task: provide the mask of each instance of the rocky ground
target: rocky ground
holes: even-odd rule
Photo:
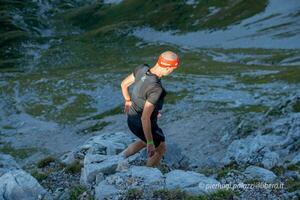
[[[71,198],[88,199],[92,198],[99,199],[170,199],[174,198],[185,199],[196,197],[214,199],[299,199],[300,162],[299,151],[300,116],[298,110],[300,96],[292,96],[291,98],[268,110],[262,119],[257,121],[255,125],[261,127],[250,131],[256,132],[247,136],[242,136],[249,130],[249,126],[254,124],[245,119],[241,121],[234,135],[242,137],[221,141],[227,144],[217,165],[210,164],[205,166],[206,160],[200,165],[196,165],[193,161],[194,156],[189,157],[185,155],[176,141],[168,142],[167,152],[158,168],[145,167],[146,154],[144,150],[126,159],[122,156],[122,152],[135,138],[127,133],[121,132],[105,132],[90,138],[70,152],[58,158],[48,157],[35,164],[22,169],[10,155],[1,154],[1,196],[5,199],[23,198],[30,199],[66,199]],[[273,184],[273,188],[267,188],[267,184]],[[32,172],[30,176],[26,171]]]
[[[143,5],[137,0],[132,0],[130,5],[122,1],[21,1],[6,1],[1,8],[0,24],[7,27],[1,31],[0,72],[0,199],[136,199],[299,199],[300,161],[299,155],[300,111],[299,68],[299,2],[295,0],[284,1],[280,0],[260,1],[255,4],[251,1],[187,1],[161,2],[162,9],[152,12],[157,7],[153,1]],[[175,73],[162,80],[168,93],[159,123],[166,136],[168,149],[159,168],[145,168],[145,151],[126,159],[122,159],[119,155],[135,138],[126,125],[126,116],[122,112],[122,98],[120,90],[120,81],[141,63],[154,64],[157,56],[166,48],[177,52],[181,58],[181,66]],[[248,187],[265,183],[279,184],[280,188]],[[222,185],[223,189],[208,188],[213,184]],[[176,13],[165,14],[166,7]],[[157,13],[165,20],[156,20]],[[212,42],[202,38],[216,38]],[[114,15],[107,18],[101,13]],[[136,12],[135,7],[143,8]],[[287,49],[273,49],[278,47]]]

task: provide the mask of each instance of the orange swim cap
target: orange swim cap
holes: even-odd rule
[[[160,56],[157,63],[159,63],[157,64],[161,67],[167,68],[168,67],[177,68],[177,67],[179,64],[179,60],[178,56],[176,60],[169,60],[165,59],[161,54]]]

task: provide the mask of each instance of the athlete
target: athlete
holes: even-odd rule
[[[179,57],[174,52],[166,51],[160,55],[156,64],[151,68],[146,64],[136,67],[133,72],[122,81],[121,86],[122,92],[125,102],[124,111],[128,116],[127,120],[128,126],[132,133],[138,137],[138,140],[128,146],[126,150],[123,151],[123,156],[126,158],[136,153],[145,147],[147,147],[147,154],[148,156],[146,165],[150,167],[158,166],[162,157],[166,150],[165,137],[162,130],[157,123],[157,118],[161,116],[159,110],[162,109],[164,98],[167,94],[161,83],[161,77],[169,75],[173,70],[177,68],[179,64]],[[133,83],[133,88],[131,96],[130,95],[128,89]]]

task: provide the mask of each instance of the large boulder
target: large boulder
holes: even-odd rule
[[[274,182],[277,178],[277,177],[272,171],[256,166],[250,166],[245,169],[244,174],[250,179],[254,179],[269,183],[270,183]]]
[[[114,174],[108,176],[103,180],[96,185],[95,190],[95,198],[99,200],[106,199],[119,199],[124,196],[127,190],[130,189],[137,188],[143,190],[144,196],[150,197],[152,192],[155,190],[164,188],[164,177],[162,173],[156,168],[149,167],[143,166],[131,166],[129,169],[118,172]]]
[[[63,163],[68,164],[72,162],[76,159],[80,160],[84,159],[85,155],[89,154],[110,155],[114,155],[118,154],[124,150],[130,143],[134,142],[134,139],[130,134],[122,132],[116,132],[114,133],[106,133],[89,138],[85,143],[77,148],[72,152],[66,153],[68,154],[63,155],[61,159]]]
[[[265,165],[268,167],[275,166],[279,160],[275,154],[270,154],[270,148],[277,146],[280,142],[284,140],[285,136],[267,135],[259,135],[255,136],[249,136],[245,138],[241,139],[235,140],[228,146],[226,154],[223,160],[224,164],[230,164],[233,160],[239,164],[244,164],[248,163],[252,164],[261,163],[265,156]]]
[[[17,169],[20,169],[20,167],[16,162],[12,156],[5,154],[0,153],[0,176],[6,173],[7,172]]]
[[[3,174],[0,178],[0,199],[12,199],[10,200],[19,199],[33,200],[40,199],[46,195],[46,190],[30,175],[24,171],[22,170],[13,170]]]
[[[178,188],[190,193],[197,195],[202,194],[209,192],[215,191],[220,183],[216,180],[213,178],[207,177],[204,175],[196,172],[190,171],[176,170],[174,170],[170,172],[166,174],[165,173],[166,179],[166,188],[169,189],[174,189]]]
[[[88,186],[94,182],[95,180],[97,175],[100,174],[107,175],[115,173],[119,162],[123,159],[120,155],[107,155],[91,154],[87,154],[84,159],[84,167],[82,168],[80,182],[82,184]]]

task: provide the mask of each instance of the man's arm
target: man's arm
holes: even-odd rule
[[[146,101],[144,107],[141,119],[144,133],[145,135],[146,140],[149,141],[153,140],[152,136],[151,125],[151,120],[150,118],[155,107],[153,104],[148,101]]]
[[[121,87],[123,96],[125,100],[129,101],[130,99],[130,97],[128,89],[129,86],[134,83],[135,79],[135,78],[132,72],[131,74],[124,79],[121,83]]]

